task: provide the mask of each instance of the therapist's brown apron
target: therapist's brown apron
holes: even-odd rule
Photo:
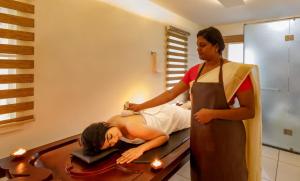
[[[229,109],[226,99],[224,90],[222,70],[223,60],[222,60],[220,65],[219,78],[219,82],[215,83],[208,83],[196,82],[201,73],[205,64],[201,68],[193,85],[191,90],[192,98],[191,136],[190,138],[191,144],[191,157],[190,161],[191,165],[191,180],[196,181],[247,181],[247,170],[245,158],[245,144],[246,142],[245,129],[242,121],[238,121],[214,119],[208,123],[203,124],[194,119],[194,114],[203,108],[214,109]]]

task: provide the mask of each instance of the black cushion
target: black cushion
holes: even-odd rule
[[[140,157],[132,162],[136,163],[149,163],[153,161],[155,159],[160,159],[162,158],[171,152],[183,143],[189,139],[190,135],[190,128],[178,131],[171,134],[169,140],[164,144],[159,147],[153,149],[146,152]],[[129,144],[124,142],[120,142],[116,147],[107,149],[102,151],[98,154],[94,156],[88,156],[83,153],[83,149],[82,148],[72,151],[72,155],[80,159],[89,164],[99,160],[103,159],[111,154],[119,151],[121,153],[129,149],[138,146],[134,144]]]
[[[85,155],[82,148],[79,149],[75,150],[71,153],[71,154],[76,157],[89,164],[104,158],[105,157],[111,154],[116,152],[117,151],[119,150],[116,148],[112,148],[101,151],[102,152],[96,155],[92,156]]]

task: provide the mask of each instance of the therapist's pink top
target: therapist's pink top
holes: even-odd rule
[[[190,86],[189,84],[190,82],[195,80],[199,69],[200,64],[199,64],[197,65],[196,65],[191,68],[187,71],[182,79],[182,80],[186,85]],[[243,82],[238,89],[236,93],[238,92],[239,93],[244,91],[249,90],[252,88],[252,84],[249,74]],[[232,102],[234,98],[231,98],[233,99],[229,102]],[[236,97],[235,95],[234,97]]]

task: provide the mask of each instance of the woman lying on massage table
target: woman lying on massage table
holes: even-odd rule
[[[124,152],[121,157],[117,159],[117,163],[121,164],[125,163],[129,163],[142,155],[146,151],[159,146],[166,142],[169,138],[169,134],[176,131],[190,127],[190,110],[188,110],[178,106],[166,104],[162,106],[141,111],[140,114],[124,117],[118,115],[113,117],[106,122],[93,123],[86,128],[81,135],[81,141],[86,155],[94,155],[109,147],[113,147],[120,140],[125,142],[139,145]]]

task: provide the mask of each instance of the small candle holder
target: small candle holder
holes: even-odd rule
[[[21,148],[19,148],[19,149],[12,153],[11,156],[15,159],[23,158],[27,151],[25,149]]]
[[[157,159],[156,159],[152,162],[151,162],[150,166],[151,164],[151,170],[155,172],[161,170],[163,167],[163,162],[161,160]]]

